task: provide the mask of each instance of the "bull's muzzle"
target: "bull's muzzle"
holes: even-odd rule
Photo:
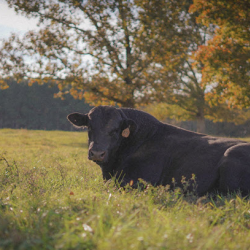
[[[103,162],[105,157],[106,153],[105,151],[95,151],[91,149],[89,151],[89,159],[94,161]]]

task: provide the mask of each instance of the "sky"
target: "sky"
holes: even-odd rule
[[[9,8],[5,0],[0,0],[0,39],[9,37],[11,33],[15,32],[13,33],[23,34],[29,30],[37,29],[36,28],[37,20],[32,18],[33,19],[29,19],[21,15],[16,13],[13,8]]]

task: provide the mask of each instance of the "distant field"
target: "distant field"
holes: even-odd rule
[[[184,197],[179,190],[169,191],[164,187],[149,187],[143,191],[127,189],[123,190],[118,189],[113,182],[104,184],[99,167],[87,160],[87,134],[82,132],[36,131],[1,129],[0,134],[0,249],[96,249],[100,250],[153,249],[202,249],[250,249],[250,200],[242,198],[236,194],[225,197],[218,196],[211,198],[206,197],[198,198],[191,194]]]

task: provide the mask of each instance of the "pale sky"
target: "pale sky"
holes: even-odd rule
[[[20,34],[24,34],[26,31],[36,29],[37,20],[35,19],[29,19],[19,14],[19,15],[11,8],[9,8],[5,0],[0,0],[0,39],[4,38],[8,38],[12,32]]]

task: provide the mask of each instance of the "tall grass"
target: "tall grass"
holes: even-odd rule
[[[2,129],[0,133],[0,249],[98,249],[102,250],[121,249],[244,249],[250,249],[250,201],[236,194],[226,196],[203,197],[199,198],[191,194],[184,196],[179,189],[171,191],[166,187],[160,187],[156,188],[149,186],[142,191],[130,188],[124,189],[117,188],[113,182],[104,183],[101,177],[101,172],[98,166],[87,160],[87,138],[85,133],[81,132],[35,131]]]

